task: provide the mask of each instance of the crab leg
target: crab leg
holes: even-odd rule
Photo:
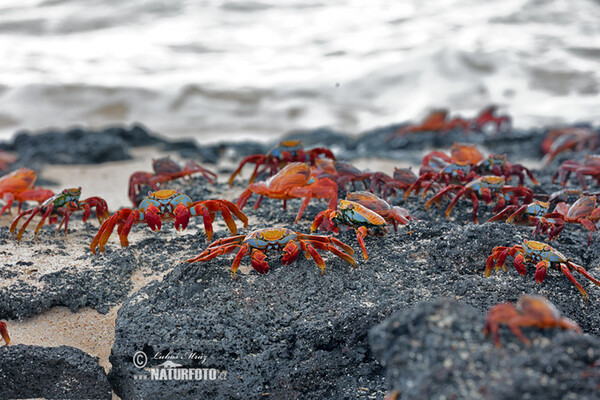
[[[188,262],[186,263],[201,262],[208,261],[213,259],[220,255],[228,254],[232,252],[236,249],[242,247],[238,244],[232,244],[224,246],[212,248],[208,248],[199,255],[195,257],[189,259],[184,262]]]
[[[240,248],[231,266],[231,270],[232,276],[235,280],[236,278],[236,271],[238,270],[239,266],[240,263],[245,254],[247,254],[250,249],[249,244],[245,244],[240,247]]]
[[[575,279],[571,273],[567,264],[561,262],[560,266],[561,272],[565,275],[566,275],[569,280],[575,285],[584,297],[584,301],[588,301],[588,296],[586,292],[583,288]],[[595,283],[599,284],[597,282],[597,281]]]
[[[353,254],[354,251],[350,248],[352,251],[352,253],[348,254],[340,250],[331,244],[325,243],[309,240],[312,245],[315,248],[319,250],[325,250],[329,251],[339,257],[343,259],[354,267],[356,267],[356,261],[352,258],[350,254]]]
[[[325,270],[326,266],[324,261],[320,255],[316,250],[311,244],[310,242],[300,241],[300,246],[306,253],[307,259],[309,255],[310,255],[321,270],[321,275],[325,274]]]
[[[460,198],[464,194],[466,190],[462,187],[456,194],[448,206],[445,212],[446,219],[447,217],[448,219],[454,207],[457,203]]]
[[[362,250],[364,260],[368,262],[368,256],[367,251],[365,245],[364,239],[367,235],[367,231],[366,227],[362,226],[357,229],[356,230],[356,234],[357,240]]]
[[[600,286],[600,281],[591,276],[584,268],[572,262],[568,262],[568,266],[576,271],[597,285]]]

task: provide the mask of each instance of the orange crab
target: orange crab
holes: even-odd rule
[[[329,199],[329,204],[330,208],[334,208],[337,202],[337,198],[338,188],[336,183],[329,178],[315,179],[311,176],[311,167],[306,163],[296,162],[288,165],[266,181],[251,183],[245,191],[240,196],[236,204],[241,210],[254,192],[260,196],[254,207],[257,210],[263,197],[266,196],[271,198],[283,200],[283,209],[286,210],[286,203],[288,199],[299,198],[304,198],[294,222],[298,222],[309,203],[312,198]]]
[[[561,253],[547,244],[531,240],[524,240],[522,245],[516,245],[511,247],[499,246],[495,247],[486,262],[485,277],[489,277],[494,269],[501,268],[505,270],[507,265],[512,263],[515,268],[521,275],[525,275],[527,271],[526,266],[526,262],[535,263],[535,281],[541,284],[544,280],[548,269],[560,270],[578,289],[587,301],[588,295],[581,285],[577,282],[571,273],[573,269],[595,284],[600,286],[600,281],[594,278],[581,266],[574,263]]]
[[[274,175],[284,166],[293,162],[307,162],[313,166],[316,160],[322,155],[325,157],[335,161],[335,157],[329,148],[315,148],[305,151],[300,140],[289,140],[281,142],[273,148],[265,155],[261,154],[257,154],[245,157],[240,163],[237,169],[234,171],[229,179],[229,184],[232,185],[234,179],[241,171],[245,164],[250,163],[256,164],[255,168],[250,178],[249,183],[253,183],[257,176],[268,170],[271,177]],[[264,165],[262,169],[260,167]]]
[[[232,202],[225,200],[209,200],[193,202],[188,196],[176,190],[164,189],[149,194],[136,210],[126,208],[118,211],[104,222],[89,246],[95,255],[97,246],[104,253],[104,247],[116,225],[122,247],[129,246],[128,235],[133,225],[146,222],[152,231],[160,230],[162,221],[173,220],[176,230],[185,230],[191,216],[202,216],[206,234],[209,241],[212,237],[212,224],[216,213],[220,211],[230,231],[234,234],[238,231],[232,214],[242,221],[246,228],[249,220]]]
[[[498,304],[491,308],[486,317],[484,332],[486,336],[491,334],[494,339],[496,347],[501,347],[499,332],[499,325],[507,325],[513,334],[519,338],[524,344],[529,345],[531,341],[525,337],[520,328],[524,327],[551,328],[561,328],[567,330],[573,330],[581,334],[581,329],[573,320],[566,318],[561,318],[560,313],[556,307],[543,296],[522,295],[516,306],[509,302]]]
[[[7,327],[6,323],[2,321],[0,321],[0,334],[4,340],[5,341],[5,345],[9,345],[10,343],[10,338]]]
[[[182,167],[168,156],[153,160],[153,167],[154,173],[146,172],[136,172],[131,175],[129,183],[129,198],[136,207],[139,203],[137,200],[140,193],[141,186],[145,185],[149,186],[155,191],[159,189],[160,184],[172,180],[189,176],[193,174],[200,173],[212,184],[217,178],[216,174],[204,168],[194,161],[189,161]]]
[[[274,250],[283,252],[282,262],[285,266],[296,260],[299,255],[300,250],[304,251],[307,259],[312,257],[321,270],[322,275],[325,271],[325,263],[317,250],[323,250],[330,251],[356,268],[356,262],[352,257],[354,250],[334,237],[329,236],[309,235],[296,232],[286,228],[266,228],[253,231],[246,235],[240,235],[218,240],[210,244],[200,255],[185,261],[189,263],[210,261],[220,255],[231,253],[238,250],[231,267],[232,275],[235,279],[236,272],[243,257],[250,251],[253,269],[262,274],[269,272],[269,266],[266,260],[265,251]]]
[[[8,210],[10,214],[11,207],[14,201],[18,201],[18,212],[21,212],[22,203],[26,201],[36,201],[41,204],[50,197],[54,196],[54,192],[34,186],[37,175],[33,170],[22,167],[0,178],[0,195],[6,203],[0,211],[1,216]]]
[[[91,214],[91,209],[95,207],[98,220],[101,224],[109,215],[108,208],[105,200],[99,197],[91,197],[80,201],[81,187],[75,188],[65,189],[56,195],[46,200],[38,207],[21,212],[15,219],[10,228],[10,232],[14,234],[21,218],[28,214],[30,216],[24,223],[16,235],[16,239],[20,241],[28,225],[36,215],[41,214],[41,218],[35,230],[34,236],[37,240],[37,236],[47,218],[51,224],[57,221],[59,216],[63,217],[57,229],[56,233],[58,233],[64,223],[64,228],[65,240],[67,236],[68,224],[71,214],[80,210],[84,211],[82,219],[85,223]]]

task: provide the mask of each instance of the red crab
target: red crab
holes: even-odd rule
[[[494,200],[497,204],[493,212],[497,212],[505,207],[507,201],[513,204],[518,204],[521,197],[525,203],[530,203],[533,199],[533,193],[531,189],[523,187],[504,186],[505,182],[504,177],[490,176],[483,176],[464,185],[450,185],[441,190],[425,204],[427,211],[432,203],[440,204],[443,197],[450,192],[456,192],[455,196],[448,206],[445,212],[447,219],[455,205],[463,195],[468,195],[473,204],[473,219],[474,223],[478,224],[477,214],[478,206],[480,197],[486,204],[491,204]]]
[[[65,240],[67,236],[68,224],[71,214],[80,210],[84,211],[82,219],[85,223],[91,214],[91,209],[95,207],[98,220],[101,224],[109,215],[108,208],[105,200],[99,197],[91,197],[80,201],[81,187],[75,188],[65,189],[56,195],[46,200],[38,207],[21,212],[15,219],[10,228],[10,232],[14,234],[21,218],[28,214],[30,216],[23,224],[15,237],[19,242],[28,225],[36,215],[41,214],[41,218],[35,230],[34,237],[36,238],[47,218],[50,224],[56,222],[61,215],[62,219],[57,229],[56,233],[58,233],[64,223],[64,228]]]
[[[309,203],[312,198],[329,199],[329,207],[334,208],[337,203],[337,195],[338,191],[337,184],[329,178],[315,179],[311,176],[311,171],[310,166],[306,163],[296,162],[288,165],[266,181],[251,183],[247,189],[241,194],[236,204],[241,210],[254,192],[260,196],[254,207],[257,210],[263,197],[266,196],[271,198],[283,200],[283,209],[286,210],[286,203],[288,199],[299,198],[304,199],[294,222],[298,222]]]
[[[559,270],[575,285],[587,301],[588,296],[584,289],[575,279],[571,273],[571,269],[576,271],[600,287],[600,281],[594,278],[581,266],[576,264],[555,249],[548,245],[540,242],[529,240],[524,240],[522,245],[516,245],[511,247],[499,246],[495,247],[486,262],[485,277],[489,277],[494,269],[502,268],[506,271],[508,264],[513,264],[515,268],[521,275],[525,275],[527,271],[526,266],[527,263],[534,263],[536,268],[535,275],[536,282],[541,283],[544,281],[546,274],[548,268],[552,269]]]
[[[591,177],[596,180],[596,183],[600,183],[600,155],[596,154],[592,155],[586,155],[584,160],[583,165],[574,160],[568,160],[562,163],[555,172],[552,177],[553,184],[558,178],[562,186],[565,186],[571,174],[574,173],[584,189],[588,188],[585,178],[586,175]]]
[[[447,132],[457,128],[461,129],[466,132],[470,130],[469,121],[463,119],[459,117],[451,120],[448,119],[449,110],[443,109],[438,109],[430,112],[423,122],[419,125],[409,125],[398,129],[394,136],[402,136],[409,133],[424,132],[430,131],[446,133]]]
[[[200,255],[185,261],[189,263],[210,261],[220,255],[231,253],[238,250],[231,267],[232,275],[235,279],[236,272],[243,257],[250,252],[253,267],[258,273],[265,274],[270,270],[264,253],[270,250],[283,251],[282,264],[288,265],[297,259],[301,249],[305,254],[306,258],[312,257],[321,270],[322,275],[325,271],[325,263],[317,250],[324,250],[329,251],[356,267],[356,261],[351,257],[355,250],[332,236],[307,235],[284,228],[266,228],[253,231],[246,235],[240,235],[218,240],[210,244]]]
[[[543,141],[541,150],[545,155],[542,160],[542,164],[546,166],[560,153],[569,150],[580,151],[586,149],[593,151],[600,145],[600,139],[598,133],[587,127],[569,127],[558,129],[550,130]]]
[[[22,167],[0,178],[0,195],[6,203],[0,211],[0,215],[4,214],[7,209],[9,212],[14,201],[18,201],[18,212],[20,213],[23,202],[28,201],[37,201],[40,205],[47,199],[55,195],[49,190],[40,188],[33,185],[38,175],[32,170]]]
[[[347,193],[346,200],[352,201],[360,204],[375,212],[385,219],[384,220],[393,226],[395,231],[397,231],[397,224],[405,225],[409,223],[409,220],[413,220],[409,213],[409,211],[404,208],[397,206],[392,206],[384,200],[372,193],[364,191],[362,191]]]
[[[421,125],[411,125],[400,128],[394,136],[401,136],[408,133],[430,131],[435,131],[444,133],[457,128],[461,129],[467,133],[473,129],[479,132],[484,132],[494,128],[494,133],[508,131],[511,129],[511,118],[508,116],[496,116],[497,106],[491,106],[484,108],[473,120],[468,120],[458,117],[448,121],[448,111],[444,109],[434,110],[429,114]]]
[[[301,141],[297,140],[290,140],[281,142],[267,153],[266,155],[258,154],[245,157],[240,163],[238,167],[233,173],[229,179],[229,184],[232,185],[234,179],[241,171],[245,164],[250,163],[256,164],[256,165],[248,183],[253,183],[257,176],[265,171],[270,170],[270,176],[275,175],[283,166],[293,162],[307,162],[314,165],[319,156],[323,155],[325,157],[335,161],[335,157],[329,149],[325,148],[315,148],[305,151],[302,146]]]
[[[556,307],[543,296],[522,295],[516,306],[509,302],[498,304],[491,308],[486,317],[486,323],[484,329],[484,333],[487,337],[490,333],[494,339],[496,347],[501,347],[499,332],[499,325],[507,325],[511,332],[521,340],[524,344],[529,345],[530,341],[525,337],[520,328],[523,327],[536,327],[541,329],[548,328],[561,328],[567,330],[573,330],[581,334],[581,328],[573,321],[567,318],[561,318],[560,313]]]
[[[590,232],[588,238],[588,246],[590,245],[593,232],[596,232],[596,224],[600,219],[600,207],[596,207],[596,196],[585,196],[577,200],[574,204],[570,206],[566,203],[562,202],[557,205],[553,213],[549,213],[542,218],[542,222],[552,226],[553,228],[551,233],[552,237],[557,236],[562,230],[565,223],[571,223],[580,224]]]
[[[385,236],[388,232],[388,228],[387,223],[391,223],[397,230],[397,224],[407,224],[411,218],[407,210],[399,207],[393,207],[383,200],[371,193],[362,191],[348,194],[345,200],[341,200],[335,209],[330,208],[319,213],[315,218],[311,227],[311,233],[320,228],[337,233],[339,226],[344,226],[355,230],[357,239],[362,250],[364,259],[368,261],[368,256],[365,245],[364,240],[367,236]]]
[[[554,219],[549,217],[550,203],[534,200],[533,202],[519,206],[520,205],[510,205],[490,218],[487,222],[491,222],[504,220],[508,223],[511,223],[535,226],[533,233],[534,238],[540,233],[544,233],[548,232],[550,241],[561,231],[564,224],[561,220]]]
[[[475,119],[471,121],[472,127],[475,130],[481,132],[499,133],[504,132],[509,132],[512,127],[512,121],[509,115],[496,116],[497,106],[492,105],[483,109]]]
[[[162,221],[174,220],[176,230],[185,230],[191,216],[202,216],[207,238],[211,240],[213,232],[212,225],[216,212],[221,212],[223,218],[232,234],[237,234],[237,227],[233,218],[232,214],[242,221],[247,228],[248,218],[232,202],[225,200],[209,200],[193,202],[188,196],[175,190],[165,189],[151,193],[135,210],[126,208],[118,211],[104,222],[89,246],[95,255],[97,246],[102,252],[116,224],[122,248],[129,246],[128,235],[133,225],[146,222],[152,231],[160,230]]]
[[[159,184],[172,180],[189,176],[196,173],[200,173],[212,184],[218,178],[216,174],[204,168],[194,161],[189,161],[182,167],[168,156],[153,160],[153,173],[147,172],[136,172],[131,175],[129,182],[129,198],[136,207],[139,204],[138,199],[141,187],[145,185],[151,187],[154,191],[159,190]]]
[[[535,177],[529,169],[520,164],[513,164],[507,161],[507,157],[504,153],[503,155],[491,155],[487,158],[479,162],[475,167],[478,174],[483,175],[492,174],[498,176],[503,176],[508,181],[512,175],[519,177],[519,185],[524,185],[525,173],[535,185],[539,184]]]
[[[10,338],[7,327],[6,323],[2,321],[0,321],[0,334],[4,340],[5,341],[5,345],[9,345],[10,343]]]

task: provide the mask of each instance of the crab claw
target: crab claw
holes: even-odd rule
[[[536,265],[535,280],[537,283],[541,283],[544,281],[546,274],[548,266],[549,268],[549,263],[550,262],[542,260],[544,261],[541,261]]]
[[[526,271],[525,259],[523,255],[524,254],[519,253],[515,258],[513,264],[516,270],[522,275],[526,275]],[[536,269],[536,281],[538,272]],[[545,273],[544,271],[544,275],[545,277]]]
[[[265,261],[266,259],[266,255],[261,251],[257,249],[253,249],[252,253],[251,254],[251,262],[253,267],[257,272],[261,274],[265,274],[269,271],[269,267],[267,261]]]
[[[494,268],[495,262],[494,257],[495,256],[491,255],[487,258],[485,272],[484,274],[486,278],[490,276]]]
[[[299,255],[299,248],[297,244],[291,241],[284,247],[283,252],[284,254],[282,258],[282,262],[284,265],[288,265],[297,259]]]
[[[2,321],[0,321],[0,334],[4,340],[7,346],[8,345],[10,344],[10,336],[9,336],[6,323]]]
[[[148,225],[152,231],[157,231],[161,229],[160,210],[156,207],[150,204],[144,212],[144,216]]]
[[[186,229],[189,222],[190,216],[190,212],[186,205],[181,202],[174,210],[175,219],[174,223],[176,230],[180,231]]]

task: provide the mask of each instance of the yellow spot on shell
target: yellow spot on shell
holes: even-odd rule
[[[545,249],[547,245],[543,243],[535,241],[529,240],[530,241],[525,241],[525,244],[530,248],[535,251],[537,251]]]
[[[151,196],[157,199],[166,199],[171,197],[177,193],[176,190],[168,189],[164,189],[162,190],[156,191],[151,194]]]
[[[280,239],[284,236],[285,232],[279,229],[270,229],[262,232],[262,235],[264,239],[268,241],[272,241]]]

